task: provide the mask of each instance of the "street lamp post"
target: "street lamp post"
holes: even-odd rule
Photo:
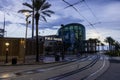
[[[30,22],[29,23],[28,18],[32,15],[27,12],[22,13],[26,16],[26,30],[25,35],[25,39],[27,39],[27,35],[28,25]],[[26,40],[25,41],[26,43]]]
[[[23,13],[26,17],[26,28],[24,41],[24,47],[25,49],[24,60],[25,63],[25,55],[27,52],[26,43],[27,37],[28,25],[30,22],[29,23],[28,18],[32,15],[28,13],[30,12],[23,12]]]
[[[8,48],[10,44],[7,42],[5,43],[6,49],[6,56],[5,63],[8,63],[8,54],[9,48]]]

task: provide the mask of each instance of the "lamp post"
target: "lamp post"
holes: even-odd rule
[[[25,63],[25,55],[27,52],[26,43],[27,37],[28,25],[30,22],[29,23],[28,18],[32,15],[28,13],[30,12],[23,12],[23,13],[26,17],[26,28],[24,41],[24,47],[25,49],[24,60]]]
[[[7,42],[5,43],[6,49],[6,56],[5,63],[8,63],[8,54],[9,48],[8,48],[10,44]]]
[[[26,17],[26,26],[25,39],[25,45],[26,43],[27,35],[28,25],[30,22],[29,23],[28,18],[32,15],[28,13],[30,12],[25,12],[23,13]]]

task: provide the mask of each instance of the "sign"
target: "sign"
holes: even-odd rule
[[[45,40],[53,40],[58,41],[62,41],[62,38],[58,38],[52,37],[45,37]]]

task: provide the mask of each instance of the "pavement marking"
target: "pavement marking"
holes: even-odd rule
[[[45,69],[38,69],[26,71],[15,73],[15,74],[19,76],[20,75],[25,75],[29,74],[38,73],[51,70],[56,69],[58,69],[58,67],[54,66],[56,67],[52,67]],[[78,59],[73,59],[70,61],[76,61]],[[66,65],[61,65],[62,67]],[[81,61],[80,59],[79,61]],[[84,59],[84,61],[85,61],[85,60]]]
[[[50,67],[52,68],[42,69],[37,69],[25,71],[16,73],[12,73],[0,74],[0,80],[3,79],[12,78],[10,77],[15,77],[23,75],[33,74],[34,73],[38,73],[50,70],[57,69],[59,67]],[[80,62],[81,61],[85,61],[89,59],[89,58],[93,59],[93,58],[94,57],[96,56],[87,56],[89,57],[83,58],[83,60],[78,60]],[[73,59],[70,61],[75,61],[78,59]],[[66,65],[62,65],[62,67],[64,66]],[[80,67],[78,66],[77,66],[78,68]],[[91,58],[91,57],[92,57],[92,58]]]
[[[67,73],[66,73],[56,76],[46,79],[48,80],[63,80],[63,78],[67,77],[82,71],[87,69],[94,65],[98,60],[99,58],[98,54],[96,57],[95,55],[95,59],[91,62],[83,67],[72,71]],[[77,68],[79,67],[78,65]],[[92,57],[92,59],[93,59],[93,58]]]
[[[91,74],[82,80],[88,80],[88,79],[96,74],[102,70],[105,66],[105,58],[102,66],[102,67],[95,72]]]

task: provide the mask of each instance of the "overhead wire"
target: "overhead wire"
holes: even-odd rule
[[[82,3],[84,0],[80,0],[76,2],[72,4],[71,4],[68,6],[63,9],[65,9],[72,6]],[[68,5],[69,3],[65,1]]]
[[[71,7],[81,16],[88,22],[90,26],[92,26],[96,31],[96,29],[91,22],[87,20],[87,18],[82,15],[77,8],[73,7],[75,6],[73,5],[68,2],[64,0],[61,1],[64,1],[67,5],[68,3],[69,7]],[[98,33],[97,30],[96,32]]]
[[[96,19],[96,20],[99,20],[97,16],[96,16],[92,10],[88,5],[86,1],[87,0],[83,0],[84,4],[85,4],[92,14]],[[98,22],[99,22],[100,21],[98,21]]]
[[[76,5],[86,0],[81,0],[73,4],[71,4],[68,2],[64,0],[61,1],[63,1],[67,4],[69,5],[65,8],[71,7],[81,16],[89,23],[89,25],[93,27],[96,31],[98,33],[95,27],[93,25],[95,24],[93,24],[89,21],[86,19],[87,18],[83,16],[76,7],[73,6]],[[95,16],[93,12],[89,6],[87,5],[92,12],[93,15]],[[16,15],[17,16],[23,18],[23,17]],[[12,11],[15,12],[17,11]],[[11,13],[14,14],[16,13]]]
[[[61,1],[65,2],[68,6],[69,4],[69,7],[72,7],[79,15],[83,17],[86,21],[96,32],[99,36],[97,37],[100,38],[100,34],[94,26],[96,24],[98,23],[96,23],[92,24],[91,22],[87,20],[87,18],[82,15],[76,7],[73,6],[75,5],[68,3],[70,2],[68,2],[64,0]],[[81,0],[83,1],[85,0]],[[100,23],[100,22],[99,21],[99,23]]]

